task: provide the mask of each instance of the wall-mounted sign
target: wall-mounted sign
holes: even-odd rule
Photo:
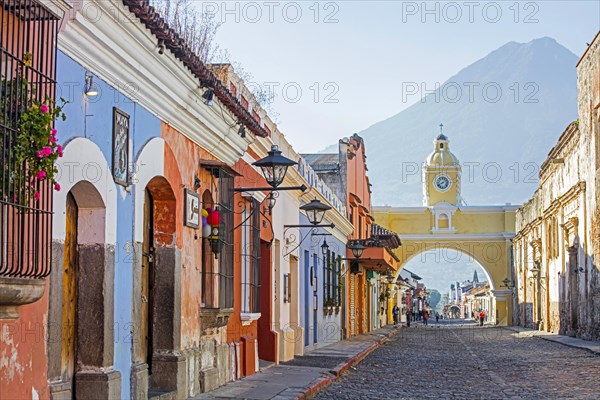
[[[129,146],[130,118],[128,114],[114,107],[113,108],[113,134],[112,169],[113,178],[116,183],[123,186],[128,186],[129,182],[129,170],[128,166],[129,162]]]
[[[184,194],[185,198],[184,215],[184,223],[186,226],[198,229],[200,225],[200,203],[198,194],[188,189],[185,189]]]

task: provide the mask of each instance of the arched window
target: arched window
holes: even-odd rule
[[[449,229],[449,219],[447,214],[440,214],[438,218],[438,229]]]

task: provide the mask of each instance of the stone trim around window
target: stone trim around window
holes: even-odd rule
[[[249,326],[252,322],[257,320],[261,317],[261,313],[260,312],[258,313],[241,313],[240,316],[242,326]]]

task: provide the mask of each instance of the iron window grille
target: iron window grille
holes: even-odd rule
[[[234,220],[233,206],[234,188],[234,172],[226,166],[211,162],[200,164],[212,173],[213,177],[217,179],[216,204],[209,204],[203,197],[203,208],[215,208],[219,213],[218,237],[215,242],[211,243],[211,239],[203,238],[202,243],[203,248],[202,289],[202,307],[210,309],[232,309],[234,298],[234,238],[233,234]],[[213,251],[218,248],[217,254]]]
[[[259,204],[257,200],[253,199],[244,208],[242,214],[242,221],[244,221],[242,228],[242,300],[241,313],[256,313],[260,312],[260,213],[258,211]]]
[[[59,18],[42,5],[32,0],[0,0],[0,24],[2,28],[0,35],[0,63],[1,85],[0,108],[0,149],[2,160],[0,174],[0,276],[27,278],[43,278],[49,275],[51,270],[52,188],[48,181],[37,183],[35,188],[40,194],[39,200],[30,199],[27,195],[19,200],[16,193],[22,193],[25,182],[26,163],[18,165],[16,161],[13,148],[19,134],[20,116],[34,100],[42,101],[47,97],[54,98],[56,86],[56,46]]]
[[[323,256],[324,286],[324,307],[339,307],[341,304],[341,289],[340,284],[341,264],[341,260],[335,253],[330,250],[328,250],[326,255]]]
[[[342,267],[341,263],[342,263],[341,257],[337,256],[334,262],[335,268],[334,274],[335,278],[335,290],[336,288],[335,294],[336,298],[335,301],[335,305],[339,307],[342,303]]]
[[[234,226],[233,200],[234,196],[234,175],[226,169],[220,169],[219,176],[219,210],[220,214],[219,227],[220,252],[219,261],[219,308],[233,308],[234,302],[234,288],[233,284],[234,280],[234,234],[233,230]]]

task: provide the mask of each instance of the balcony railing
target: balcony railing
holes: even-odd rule
[[[0,24],[2,28],[0,35],[0,62],[1,84],[0,113],[0,155],[2,159],[0,173],[0,277],[33,278],[44,278],[50,273],[51,257],[52,205],[52,187],[46,182],[36,183],[35,190],[41,195],[37,201],[29,192],[24,190],[27,165],[16,161],[14,146],[20,133],[21,115],[31,104],[32,100],[42,101],[47,97],[54,98],[55,91],[56,53],[56,41],[58,29],[58,18],[42,5],[32,0],[0,0]]]

